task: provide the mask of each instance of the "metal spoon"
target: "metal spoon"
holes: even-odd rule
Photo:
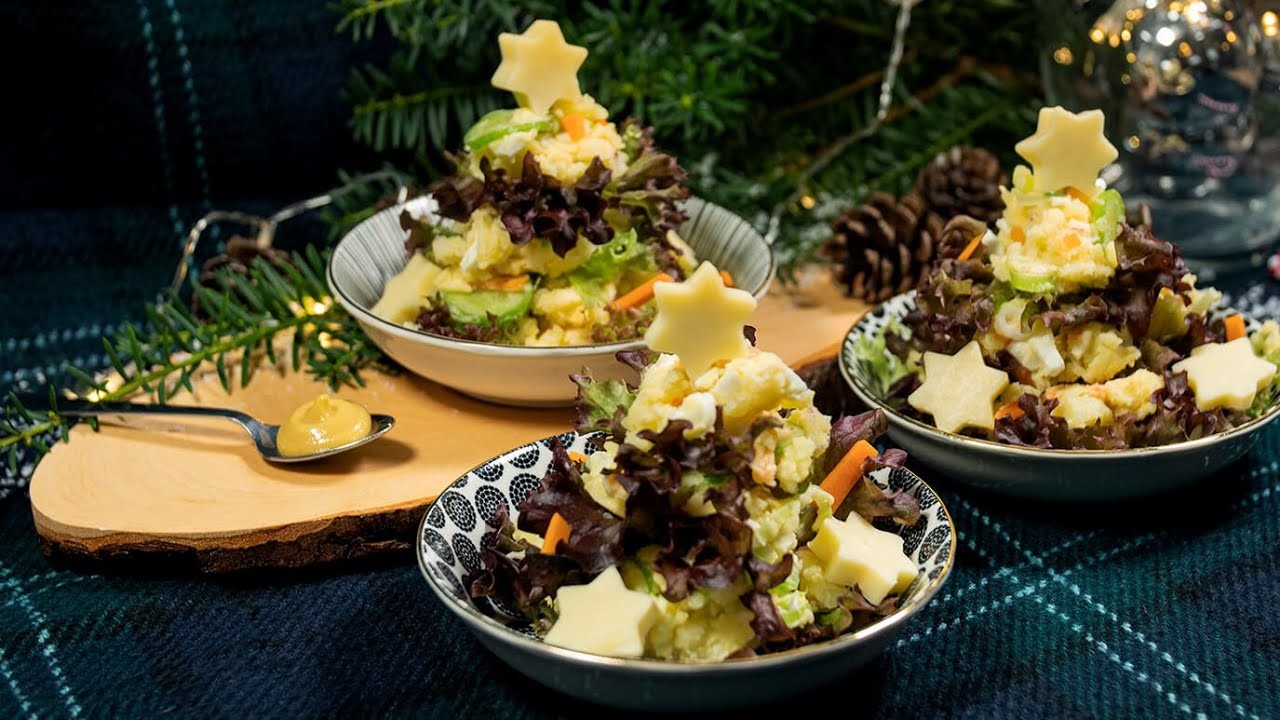
[[[182,417],[223,418],[232,420],[249,433],[258,451],[266,461],[281,463],[296,463],[324,458],[356,448],[380,437],[394,426],[394,417],[384,414],[372,414],[373,428],[369,435],[339,446],[304,455],[281,455],[276,442],[279,426],[264,423],[243,412],[232,409],[173,405],[153,405],[129,403],[93,403],[85,401],[58,399],[57,413],[65,417],[95,417],[104,422],[135,427],[147,427],[140,420],[158,417]],[[47,400],[23,404],[30,409],[48,408]]]

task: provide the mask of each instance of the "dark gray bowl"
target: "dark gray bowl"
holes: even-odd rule
[[[1258,438],[1257,433],[1280,414],[1280,403],[1271,407],[1264,414],[1228,431],[1197,439],[1164,446],[1115,451],[1058,450],[1021,447],[949,433],[895,411],[872,392],[863,368],[852,352],[860,336],[877,333],[891,318],[900,320],[915,306],[914,291],[896,296],[860,319],[850,330],[842,346],[839,361],[840,371],[853,391],[868,406],[882,408],[888,417],[890,438],[912,456],[966,484],[1010,495],[1055,501],[1101,501],[1144,496],[1176,489],[1212,474],[1242,457]],[[1257,327],[1256,321],[1250,321],[1250,332]]]

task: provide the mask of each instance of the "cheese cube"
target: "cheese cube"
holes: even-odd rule
[[[844,522],[831,517],[823,521],[815,538],[809,543],[809,547],[822,563],[825,577],[831,582],[857,587],[868,601],[878,605],[890,594],[903,591],[916,577],[918,570],[914,562],[903,553],[903,539],[895,534],[877,529],[856,513],[851,513]]]
[[[561,587],[556,596],[559,617],[544,639],[547,643],[578,651],[618,657],[639,657],[643,655],[645,637],[658,618],[659,613],[654,597],[644,593],[627,589],[616,566],[604,571],[587,585]]]
[[[442,270],[421,253],[414,253],[403,270],[388,281],[381,297],[372,309],[373,314],[394,323],[400,324],[413,321],[420,313],[427,297],[435,293],[435,280]]]

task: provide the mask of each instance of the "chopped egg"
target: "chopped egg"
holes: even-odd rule
[[[1006,206],[1003,216],[997,222],[997,243],[990,257],[995,277],[1018,286],[1019,281],[1034,284],[1042,280],[1051,284],[1055,292],[1072,292],[1080,289],[1106,287],[1118,264],[1114,243],[1099,243],[1093,225],[1092,210],[1088,204],[1069,194],[1046,196],[1019,190],[1019,173],[1015,171],[1014,189],[1004,188],[1001,193]]]
[[[732,432],[741,431],[763,413],[776,408],[799,408],[812,404],[813,393],[799,376],[775,354],[753,350],[744,357],[734,359],[722,368],[713,367],[697,379],[695,384],[700,389],[709,390],[723,411],[725,426]]]
[[[1066,361],[1065,369],[1058,379],[1064,381],[1080,379],[1087,383],[1098,383],[1107,381],[1138,361],[1142,353],[1113,327],[1099,322],[1091,322],[1068,330],[1059,337],[1062,353]]]

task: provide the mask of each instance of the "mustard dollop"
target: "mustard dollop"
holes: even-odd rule
[[[289,456],[307,455],[340,446],[368,436],[373,428],[370,413],[360,404],[320,394],[315,400],[305,403],[293,411],[288,419],[280,428],[277,435],[277,448],[282,455]]]

